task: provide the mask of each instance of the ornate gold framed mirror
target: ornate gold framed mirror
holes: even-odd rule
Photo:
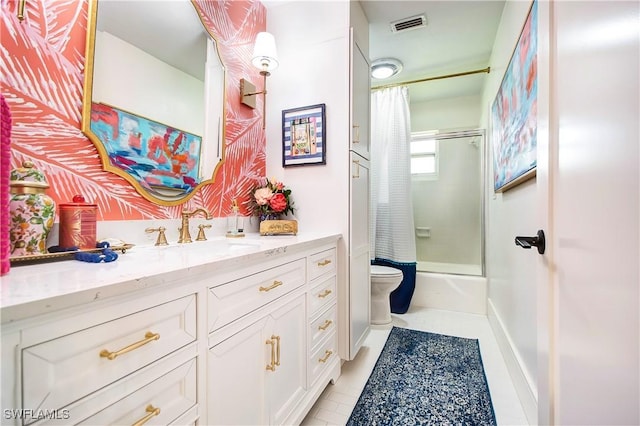
[[[146,200],[168,206],[184,203],[204,185],[213,183],[216,171],[224,159],[225,67],[217,49],[217,40],[205,26],[196,4],[189,0],[90,0],[81,131],[96,145],[104,169],[127,179]]]

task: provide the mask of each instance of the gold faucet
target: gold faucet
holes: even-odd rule
[[[160,228],[152,228],[150,227],[145,229],[145,232],[148,233],[159,232],[155,245],[156,246],[168,245],[168,244],[165,233],[166,228],[162,226],[158,227]]]
[[[178,243],[191,243],[192,241],[189,228],[189,219],[194,216],[198,213],[204,214],[207,220],[211,220],[212,218],[210,214],[206,209],[202,208],[198,208],[191,212],[183,210],[181,214],[181,228],[178,229],[180,234],[179,238]]]

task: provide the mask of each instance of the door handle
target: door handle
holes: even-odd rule
[[[545,236],[543,230],[538,230],[537,235],[532,237],[522,236],[515,236],[515,243],[516,245],[529,250],[532,246],[536,246],[539,254],[544,254],[545,250]]]

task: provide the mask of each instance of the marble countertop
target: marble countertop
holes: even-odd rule
[[[310,234],[262,236],[256,233],[240,238],[214,237],[207,241],[165,246],[135,246],[113,262],[90,263],[73,260],[59,260],[51,262],[25,265],[12,265],[9,274],[0,278],[0,305],[3,324],[30,316],[144,288],[167,281],[204,265],[220,267],[225,264],[263,259],[287,252],[289,248],[303,249],[312,244],[332,243],[340,238],[340,234]]]

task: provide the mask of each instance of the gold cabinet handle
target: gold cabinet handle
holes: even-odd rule
[[[142,426],[152,418],[159,415],[161,411],[160,408],[154,407],[152,405],[148,405],[145,410],[148,414],[133,424],[133,426]]]
[[[323,292],[317,295],[317,297],[321,298],[325,298],[326,297],[333,292],[329,289],[327,289]]]
[[[267,292],[273,289],[282,285],[283,285],[283,282],[281,281],[275,280],[272,285],[271,285],[267,287],[259,287],[259,291],[263,292]]]
[[[360,167],[359,160],[352,160],[352,161],[356,166],[356,173],[354,174],[352,174],[352,178],[359,178],[360,176],[359,171]]]
[[[353,143],[359,143],[360,141],[360,125],[353,125],[353,127],[355,130],[355,135],[353,139]]]
[[[276,350],[276,359],[275,364],[276,366],[280,366],[280,336],[271,336],[273,337],[271,338],[276,340],[277,349]]]
[[[318,359],[318,362],[325,363],[326,363],[329,358],[333,353],[334,352],[330,350],[326,350],[325,352],[325,356],[321,358]]]
[[[324,261],[320,262],[317,263],[317,266],[322,267],[329,265],[331,262],[331,260],[329,259],[325,259]]]
[[[111,352],[106,349],[104,349],[100,352],[100,356],[108,359],[113,360],[117,357],[124,354],[139,348],[155,340],[159,340],[160,336],[158,333],[153,333],[149,330],[145,335],[144,339],[119,350],[114,352]]]
[[[275,371],[275,346],[274,337],[273,335],[270,339],[266,340],[266,344],[271,346],[271,348],[270,352],[271,356],[270,363],[266,366],[266,370],[273,371]]]
[[[324,324],[319,326],[318,327],[319,330],[324,331],[333,323],[331,320],[325,320]]]

